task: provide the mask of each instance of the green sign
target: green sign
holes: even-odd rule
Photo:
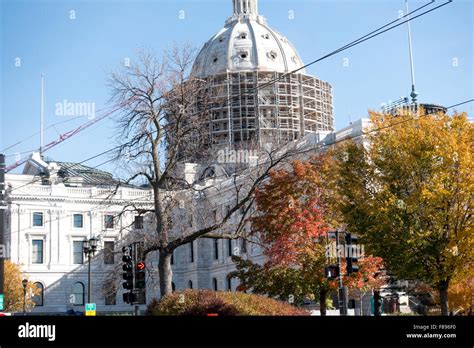
[[[0,294],[0,311],[3,311],[4,309],[4,294]]]
[[[96,304],[94,303],[87,303],[85,306],[85,315],[88,316],[96,316]]]

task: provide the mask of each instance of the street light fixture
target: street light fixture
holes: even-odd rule
[[[95,253],[97,251],[98,239],[94,237],[93,237],[88,240],[83,241],[83,251],[88,261],[88,288],[87,303],[91,303],[91,259],[92,257]]]
[[[26,313],[26,291],[28,283],[28,280],[23,278],[22,283],[24,295],[23,300],[23,314],[25,317]]]

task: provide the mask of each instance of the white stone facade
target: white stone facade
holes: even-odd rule
[[[33,312],[64,313],[70,309],[84,311],[83,303],[87,300],[87,261],[83,257],[81,242],[94,236],[99,238],[99,247],[91,264],[92,285],[91,302],[96,303],[99,311],[123,311],[130,310],[130,306],[122,302],[122,289],[118,288],[115,305],[106,305],[105,296],[101,288],[106,276],[115,270],[121,263],[121,242],[128,229],[132,229],[133,216],[129,214],[117,219],[126,201],[133,200],[137,203],[149,204],[150,191],[128,188],[120,188],[117,194],[108,199],[112,189],[93,187],[68,187],[61,183],[44,185],[38,176],[18,174],[7,174],[6,178],[8,206],[6,216],[6,244],[10,260],[19,265],[31,282],[40,283],[44,290],[42,306],[36,306]],[[113,242],[113,264],[110,259],[106,260],[104,248],[111,248]],[[78,291],[79,285],[74,289],[76,282],[83,286],[83,299]],[[113,226],[107,216],[114,216]],[[71,297],[73,293],[77,299]]]
[[[99,248],[91,264],[92,289],[91,302],[96,303],[99,312],[132,312],[131,305],[122,302],[122,247],[129,232],[139,232],[134,224],[135,213],[129,212],[118,217],[129,203],[151,207],[152,190],[121,186],[115,194],[111,195],[115,186],[89,186],[84,183],[67,186],[59,180],[43,180],[40,176],[27,174],[32,170],[34,160],[27,163],[24,174],[7,174],[6,179],[7,194],[6,231],[5,239],[10,260],[19,265],[31,282],[40,283],[43,288],[43,305],[34,308],[33,313],[63,313],[71,309],[83,312],[84,306],[80,304],[87,301],[87,262],[80,264],[75,263],[74,242],[80,242],[94,236],[99,238]],[[193,252],[189,243],[175,250],[173,264],[173,285],[176,290],[189,288],[200,289],[235,290],[239,281],[235,278],[229,283],[228,274],[236,269],[231,259],[231,254],[238,254],[258,263],[264,262],[261,248],[255,244],[239,240],[229,240],[198,239],[192,243]],[[325,144],[329,145],[346,137],[358,137],[370,124],[369,120],[363,119],[340,131],[333,133],[323,132],[306,136],[301,142],[301,146],[312,146],[316,149]],[[234,195],[232,180],[223,176],[200,183],[220,188],[211,197],[217,219],[223,216]],[[159,296],[156,255],[152,253],[147,259],[147,280],[146,303]],[[186,164],[182,175],[189,183],[201,175],[206,167],[194,164]],[[115,305],[106,303],[104,289],[105,279],[114,278],[116,288]],[[74,287],[77,283],[83,284],[83,299],[75,306],[71,301],[71,295],[80,296]],[[236,212],[223,232],[230,232],[240,220],[242,213]],[[192,199],[179,208],[188,217],[195,203]],[[106,263],[105,248],[113,243],[113,263]],[[106,215],[115,216],[114,226],[106,226]],[[57,172],[61,165],[49,164],[50,173]],[[194,224],[189,230],[197,229],[199,222],[197,217],[193,217]],[[149,232],[152,227],[145,222],[142,229]],[[69,182],[82,182],[81,178],[68,178]],[[80,228],[75,220],[82,215]],[[39,224],[38,212],[42,218]]]

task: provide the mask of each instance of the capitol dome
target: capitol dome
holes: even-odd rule
[[[191,147],[197,144],[204,149],[213,149],[202,156],[206,162],[220,161],[209,157],[225,149],[267,151],[268,146],[284,146],[290,142],[300,140],[308,134],[322,132],[330,132],[334,130],[332,88],[330,84],[317,78],[306,74],[303,63],[295,48],[285,37],[270,28],[263,17],[258,14],[257,0],[233,0],[234,11],[232,16],[226,20],[225,26],[206,43],[196,58],[190,75],[204,82],[201,93],[197,93],[193,107],[193,113],[202,115],[206,120],[206,124],[193,141],[188,141]],[[202,159],[199,154],[186,159],[196,164]],[[185,148],[181,152],[184,158]]]
[[[253,71],[268,71],[286,73],[299,69],[298,73],[305,74],[302,60],[294,47],[288,39],[268,26],[265,18],[258,14],[257,0],[233,0],[234,13],[226,22],[224,28],[207,41],[195,60],[192,72],[193,77],[203,78],[228,72]]]

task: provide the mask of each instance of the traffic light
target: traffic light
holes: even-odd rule
[[[146,279],[145,269],[146,267],[144,262],[138,262],[136,266],[136,274],[135,287],[138,289],[142,289],[146,287]]]
[[[331,279],[336,279],[339,275],[339,267],[336,265],[330,265],[325,267],[325,274],[326,278]]]
[[[136,297],[135,293],[132,292],[128,292],[123,294],[123,302],[126,303],[132,304],[132,303],[136,302]]]
[[[122,259],[123,263],[124,263],[122,267],[123,271],[124,271],[123,275],[123,279],[125,280],[123,283],[123,288],[127,290],[133,290],[133,263],[131,253],[131,248],[129,247],[125,247],[121,250],[123,250],[124,255]]]
[[[357,264],[359,256],[358,248],[357,247],[358,237],[350,233],[346,233],[345,237],[346,251],[346,267],[347,273],[348,275],[359,271],[359,268]]]

